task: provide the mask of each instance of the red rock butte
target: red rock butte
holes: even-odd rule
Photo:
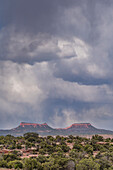
[[[43,124],[31,123],[26,123],[22,122],[21,121],[20,126],[24,127],[25,126],[31,126],[35,127],[38,126],[42,127],[45,126],[49,126],[45,123]]]
[[[75,128],[89,128],[93,126],[89,123],[75,123],[70,126],[65,128],[57,128],[57,130],[63,130]]]
[[[58,130],[63,129],[78,128],[87,128],[91,127],[91,124],[89,123],[75,123],[70,126],[65,128],[58,128],[56,129],[60,129]],[[22,122],[21,121],[20,126],[24,127],[27,126],[40,127],[44,127],[48,126],[47,123],[40,124],[34,123],[30,123]]]
[[[70,126],[63,129],[77,128],[87,128],[91,127],[91,124],[89,123],[76,123],[74,124],[73,124]]]

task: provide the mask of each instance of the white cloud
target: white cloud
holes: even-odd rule
[[[6,100],[7,100],[19,103],[34,103],[37,101],[37,97],[39,101],[41,101],[43,97],[43,94],[40,88],[38,87],[37,80],[32,69],[32,66],[26,64],[22,65],[16,64],[17,63],[8,62],[4,62],[2,69],[1,80],[1,84],[0,88],[2,92],[4,92]]]
[[[56,109],[55,112],[55,113],[49,121],[50,121],[50,125],[53,127],[56,127],[58,128],[61,127],[59,128],[63,127],[67,127],[71,125],[73,123],[79,122],[78,118],[78,114],[72,109],[64,109],[64,111],[63,109],[59,115],[59,113]]]

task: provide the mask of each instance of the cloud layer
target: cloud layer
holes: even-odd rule
[[[46,121],[50,125],[54,127],[65,127],[75,122],[89,122],[101,128],[113,129],[112,123],[113,113],[113,108],[112,104],[113,98],[113,56],[112,58],[113,50],[112,51],[113,41],[112,37],[113,33],[113,10],[112,12],[113,4],[111,0],[107,1],[87,0],[83,1],[71,0],[54,1],[50,0],[45,1],[41,0],[28,0],[15,2],[14,0],[8,2],[5,0],[0,0],[0,3],[3,7],[0,13],[0,94],[0,109],[1,121],[0,119],[1,128],[10,128],[15,126],[22,121],[37,122],[41,123]]]

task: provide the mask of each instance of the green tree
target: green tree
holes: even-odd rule
[[[68,152],[70,149],[70,147],[66,145],[62,145],[61,148],[63,151],[64,152]]]
[[[75,149],[79,151],[82,151],[83,150],[83,146],[80,144],[76,143],[73,145],[73,149]]]
[[[93,134],[92,139],[94,139],[98,141],[104,141],[104,140],[103,136],[97,135],[98,134],[94,135]]]
[[[90,158],[89,159],[85,158],[85,159],[80,160],[78,164],[76,166],[76,170],[100,170],[100,165],[96,162]]]
[[[84,149],[88,154],[93,154],[93,146],[92,146],[88,144],[87,144]]]
[[[73,149],[69,152],[69,156],[72,158],[77,159],[81,159],[85,157],[86,153],[85,151],[80,152],[82,151],[77,151],[74,149]]]
[[[26,133],[23,135],[26,140],[27,138],[27,140],[32,137],[32,139],[33,137],[35,141],[39,136],[39,134],[34,132],[29,132],[27,133]]]
[[[7,162],[7,161],[2,159],[1,161],[0,159],[0,167],[5,168],[7,168],[8,167]]]
[[[3,157],[3,159],[7,161],[7,162],[15,160],[18,160],[19,159],[17,155],[18,154],[4,154]]]
[[[102,170],[106,168],[109,169],[111,166],[112,168],[113,163],[108,159],[108,157],[103,155],[98,161],[98,162],[100,165],[100,170]]]
[[[18,148],[16,149],[22,149],[22,146],[19,142],[16,147]]]
[[[10,161],[8,164],[9,169],[10,168],[12,168],[19,169],[17,168],[22,169],[23,167],[23,163],[21,161],[15,160],[14,161]]]
[[[37,169],[39,165],[40,164],[38,164],[36,159],[32,159],[28,158],[30,159],[25,159],[25,163],[24,167],[26,170],[30,170]]]
[[[42,155],[39,155],[37,159],[39,161],[37,162],[44,163],[47,161],[47,157]]]

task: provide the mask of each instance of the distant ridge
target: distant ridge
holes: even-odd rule
[[[20,136],[24,134],[24,133],[31,132],[35,132],[42,136],[53,135],[65,135],[63,136],[68,135],[86,135],[103,134],[113,134],[113,131],[101,129],[98,129],[93,126],[89,123],[75,123],[68,127],[64,128],[53,128],[51,127],[46,123],[41,124],[35,123],[21,122],[19,126],[15,128],[8,130],[0,130],[0,135],[6,135],[10,134],[16,136]]]

